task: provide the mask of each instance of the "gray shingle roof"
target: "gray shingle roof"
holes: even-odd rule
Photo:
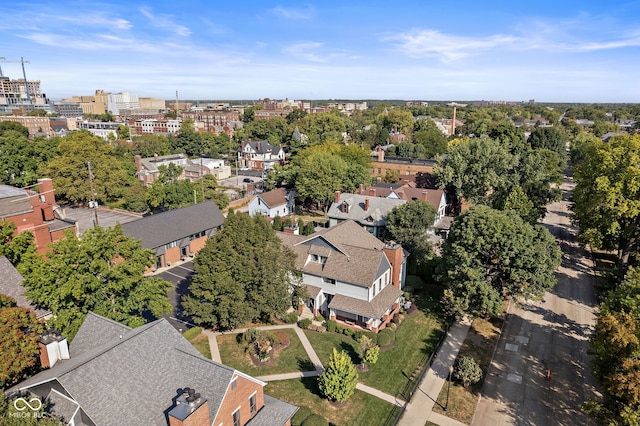
[[[370,302],[340,294],[336,294],[329,305],[330,308],[344,311],[373,318],[380,318],[397,300],[403,293],[403,292],[392,285],[388,285]]]
[[[276,426],[285,425],[288,420],[293,416],[298,409],[298,407],[277,399],[265,394],[264,397],[264,406],[248,424],[251,426]]]
[[[36,318],[41,318],[51,313],[50,310],[38,308],[24,295],[26,288],[22,286],[23,277],[9,261],[5,256],[0,256],[0,293],[11,297],[15,300],[17,306],[34,310]]]
[[[6,185],[0,185],[0,218],[8,217],[20,214],[32,212],[33,210],[29,197],[35,195],[35,192],[25,190]]]
[[[70,356],[75,357],[91,349],[95,348],[99,335],[99,342],[105,342],[114,341],[132,330],[131,328],[115,321],[103,317],[91,312],[89,312],[73,340],[73,343],[70,348]]]
[[[163,318],[130,331],[121,338],[106,341],[99,335],[95,336],[94,348],[86,350],[69,360],[60,361],[52,368],[44,371],[11,388],[9,393],[29,388],[41,383],[57,380],[70,397],[78,403],[89,417],[98,425],[167,425],[164,411],[171,407],[178,390],[187,387],[194,388],[209,401],[211,423],[213,421],[236,370],[205,358]]]
[[[328,217],[340,220],[350,219],[364,225],[373,226],[384,226],[386,223],[386,217],[391,210],[398,205],[405,204],[405,200],[392,199],[358,194],[341,194],[338,202],[333,202],[327,213]],[[349,210],[340,208],[345,203],[350,206]],[[367,199],[369,204],[368,208],[365,210]]]
[[[224,221],[224,217],[217,206],[213,201],[207,201],[198,204],[145,217],[121,225],[125,234],[141,241],[143,248],[156,249],[172,242],[180,240],[203,231],[218,229]]]

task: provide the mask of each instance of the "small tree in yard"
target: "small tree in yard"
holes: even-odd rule
[[[379,354],[379,348],[368,336],[364,335],[359,339],[359,351],[362,362],[366,364],[374,364],[377,362]]]
[[[356,369],[349,356],[343,351],[339,352],[333,347],[333,353],[325,371],[318,377],[318,385],[320,390],[324,396],[333,401],[342,402],[346,401],[355,391],[358,380],[358,374]]]
[[[467,387],[471,384],[474,384],[480,381],[482,377],[482,369],[472,357],[468,356],[464,356],[457,359],[454,368],[453,374],[455,378],[463,382],[463,386]]]

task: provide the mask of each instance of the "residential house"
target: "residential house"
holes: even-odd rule
[[[189,342],[163,318],[134,329],[89,312],[69,348],[65,339],[58,335],[48,334],[41,339],[41,359],[54,361],[50,368],[41,372],[6,391],[9,397],[22,395],[42,401],[50,415],[59,418],[65,425],[109,426],[168,425],[172,426],[229,425],[289,425],[297,407],[264,394],[263,389],[266,383],[234,369],[203,357]]]
[[[27,189],[16,188],[8,185],[0,185],[0,222],[10,222],[15,224],[17,234],[29,230],[34,236],[35,244],[39,253],[45,253],[49,244],[64,238],[64,231],[70,230],[77,235],[76,222],[63,216],[62,211],[56,203],[52,179],[38,179],[38,192]]]
[[[398,199],[385,198],[374,196],[346,193],[343,194],[339,191],[335,191],[335,198],[327,213],[330,227],[347,220],[352,220],[356,222],[370,233],[379,238],[384,237],[386,225],[386,218],[389,212],[395,207],[406,203],[406,200]]]
[[[372,197],[383,197],[393,199],[400,199],[409,202],[416,200],[421,200],[426,202],[433,206],[436,212],[436,218],[434,224],[441,220],[445,215],[447,206],[445,193],[442,189],[422,188],[417,188],[413,182],[403,183],[387,183],[381,182],[371,186],[366,189],[360,189],[360,194],[364,195],[368,195]]]
[[[282,147],[274,147],[266,141],[252,141],[242,141],[238,151],[238,165],[242,168],[248,168],[252,170],[271,170],[275,164],[282,164],[285,159],[285,153]]]
[[[397,172],[400,179],[415,175],[419,172],[433,174],[433,169],[438,160],[396,157],[386,156],[385,147],[387,148],[392,145],[388,145],[384,147],[378,146],[371,154],[373,159],[371,163],[370,176],[376,178],[384,178],[387,172]]]
[[[251,216],[258,214],[266,217],[273,218],[277,216],[283,217],[292,214],[294,211],[294,193],[283,188],[279,188],[260,194],[259,194],[249,202],[249,213]]]
[[[156,254],[155,268],[164,267],[187,257],[192,256],[203,248],[208,238],[212,237],[221,226],[224,221],[224,217],[217,206],[213,201],[207,201],[197,204],[141,218],[121,225],[125,235],[141,240],[142,248],[154,250]]]
[[[160,167],[173,164],[183,169],[178,179],[188,179],[193,182],[205,175],[211,175],[219,179],[224,179],[231,176],[231,170],[230,166],[225,165],[223,160],[202,158],[191,160],[184,153],[161,156],[154,155],[154,157],[142,158],[137,154],[134,158],[136,169],[136,174],[139,181],[149,186],[160,176]]]
[[[321,313],[330,319],[341,321],[347,326],[358,327],[376,332],[386,327],[398,310],[401,303],[406,274],[406,263],[408,255],[400,245],[392,242],[386,244],[376,238],[351,219],[334,226],[318,231],[308,236],[304,236],[281,232],[277,234],[286,246],[290,247],[296,254],[296,268],[302,272],[302,281],[307,290],[308,297],[306,304],[316,316]]]
[[[51,315],[51,311],[47,309],[42,309],[35,305],[25,297],[26,288],[22,286],[23,277],[5,256],[0,256],[0,294],[9,296],[15,300],[17,306],[33,310],[37,319],[46,319]]]

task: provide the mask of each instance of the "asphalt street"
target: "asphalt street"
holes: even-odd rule
[[[590,257],[576,244],[575,231],[570,222],[570,193],[574,185],[570,177],[565,177],[562,187],[564,200],[548,205],[548,211],[543,223],[556,238],[563,252],[562,266],[555,272],[559,283],[545,295],[544,301],[511,306],[495,354],[482,390],[481,398],[474,416],[473,426],[527,425],[587,425],[595,423],[579,409],[586,400],[597,397],[596,383],[590,372],[589,337],[595,322],[596,299]]]
[[[172,267],[171,268],[155,274],[155,276],[159,277],[173,284],[173,288],[168,295],[171,301],[173,308],[173,312],[165,317],[176,329],[182,332],[185,331],[192,326],[189,317],[183,314],[180,305],[182,296],[188,293],[188,289],[194,272],[194,268],[193,261],[189,261]]]

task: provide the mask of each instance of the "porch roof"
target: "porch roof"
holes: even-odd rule
[[[308,297],[313,298],[315,299],[322,290],[320,287],[317,287],[309,284],[305,284],[305,286],[307,290]]]
[[[403,292],[392,285],[388,285],[370,302],[340,294],[336,294],[329,305],[329,308],[348,312],[370,318],[379,318],[396,302]]]

